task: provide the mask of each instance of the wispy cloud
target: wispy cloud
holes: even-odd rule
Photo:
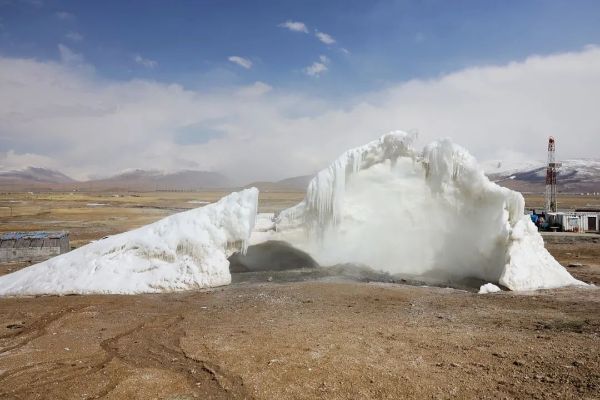
[[[253,64],[254,63],[250,60],[246,58],[238,56],[230,56],[228,59],[229,61],[238,65],[246,69],[248,69],[252,68]]]
[[[84,36],[78,32],[70,31],[64,37],[73,42],[80,42],[84,40]]]
[[[319,57],[319,61],[316,61],[312,64],[304,69],[304,72],[308,75],[314,77],[318,77],[324,73],[328,70],[328,65],[330,61],[326,56],[322,55]]]
[[[56,17],[62,20],[70,20],[75,19],[75,15],[69,12],[65,11],[59,11],[55,13],[55,15]]]
[[[142,57],[142,56],[138,54],[134,56],[134,60],[137,64],[141,65],[146,68],[152,69],[158,66],[158,62],[154,60]]]
[[[285,28],[291,31],[297,32],[308,33],[308,29],[306,25],[303,22],[295,21],[288,20],[288,21],[282,23],[277,26]]]
[[[236,94],[243,97],[258,97],[264,95],[272,90],[272,86],[260,81],[258,81],[253,84],[249,86],[243,87],[238,90]]]
[[[66,65],[73,66],[83,65],[84,59],[82,55],[77,53],[73,52],[70,48],[63,44],[59,44],[58,47],[60,58],[62,63]]]
[[[328,34],[317,30],[316,32],[315,30],[315,36],[322,42],[328,45],[334,44],[336,41],[332,36]]]

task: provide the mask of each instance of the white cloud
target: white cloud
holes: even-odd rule
[[[142,56],[138,54],[134,56],[134,60],[137,64],[141,65],[146,68],[152,69],[158,66],[158,62],[154,60],[142,57]]]
[[[59,44],[58,47],[60,58],[62,63],[72,66],[78,66],[84,64],[84,59],[82,55],[77,53],[73,52],[70,48],[63,44]]]
[[[84,36],[78,32],[70,31],[64,37],[74,42],[80,42],[84,40]]]
[[[246,58],[238,56],[230,56],[228,59],[229,61],[238,65],[246,69],[250,69],[253,65],[252,61]]]
[[[27,153],[16,153],[13,149],[6,152],[0,152],[0,158],[1,162],[0,167],[0,171],[17,170],[31,166],[32,166],[50,169],[55,169],[61,166],[56,159],[42,155]]]
[[[56,12],[55,15],[56,17],[62,20],[71,20],[75,19],[75,15],[69,12],[65,11],[58,11],[60,12]]]
[[[304,69],[304,71],[307,75],[315,77],[319,77],[321,74],[325,73],[328,69],[329,60],[326,56],[322,55],[319,57],[319,61],[316,61],[312,64]]]
[[[308,30],[306,25],[302,22],[288,20],[288,21],[285,22],[278,25],[280,27],[282,27],[290,30],[291,31],[297,32],[308,33]]]
[[[323,32],[317,31],[315,31],[315,36],[322,42],[328,45],[334,44],[336,42],[334,38],[328,34]]]
[[[254,84],[240,88],[237,92],[238,96],[250,97],[261,96],[271,91],[273,87],[263,82],[258,81],[254,83]]]
[[[185,89],[179,85],[142,80],[112,81],[59,62],[0,57],[0,165],[23,166],[39,163],[81,178],[92,174],[105,175],[129,168],[164,169],[193,168],[219,170],[243,183],[259,179],[276,179],[309,173],[325,166],[345,149],[365,143],[392,129],[419,129],[421,145],[441,137],[450,137],[482,159],[502,159],[507,154],[525,159],[544,159],[548,134],[557,137],[557,158],[597,157],[600,144],[597,107],[600,90],[600,48],[587,46],[584,50],[545,56],[534,56],[504,65],[468,68],[433,79],[400,82],[378,91],[347,96],[343,105],[313,96],[275,89],[264,95],[269,89],[261,84],[209,92]],[[181,144],[176,138],[181,129],[195,125],[222,132],[220,136],[204,143]],[[72,59],[73,54],[65,51],[65,59]]]

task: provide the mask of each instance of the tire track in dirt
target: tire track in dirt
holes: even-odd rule
[[[32,341],[46,334],[48,326],[61,318],[66,314],[78,311],[88,306],[78,306],[76,307],[70,307],[56,312],[52,312],[45,314],[35,321],[21,330],[0,336],[0,339],[9,339],[15,337],[25,336],[31,333],[31,336],[26,337],[26,338],[18,343],[0,349],[0,355],[15,349],[17,349],[26,345]]]
[[[105,397],[117,387],[122,380],[131,375],[130,369],[152,368],[174,372],[185,377],[193,393],[205,398],[224,399],[245,399],[252,398],[247,391],[240,376],[232,376],[218,366],[206,360],[198,360],[188,356],[181,348],[180,342],[185,333],[181,325],[184,319],[183,315],[168,314],[151,317],[120,333],[99,342],[104,356],[93,354],[87,357],[71,361],[66,360],[48,361],[29,364],[3,372],[0,376],[0,388],[13,387],[10,392],[0,389],[0,399],[9,396],[24,398],[36,397],[47,388],[93,376],[101,371],[105,376],[101,380],[108,379],[101,390],[86,397],[88,399]],[[19,331],[2,336],[5,339],[24,338],[15,343],[0,349],[0,355],[21,348],[36,339],[48,334],[48,327],[64,316],[84,309],[88,305],[64,308],[57,312],[51,312],[43,315]],[[104,373],[114,359],[124,363],[126,371],[121,367]]]
[[[103,346],[113,357],[134,368],[153,368],[171,371],[185,376],[194,393],[202,398],[221,399],[252,399],[244,385],[241,377],[231,375],[218,366],[207,361],[195,359],[187,356],[181,348],[180,342],[185,333],[181,325],[184,319],[182,315],[170,316],[156,317],[155,319],[139,327],[112,339]],[[104,396],[114,389],[117,384],[106,387],[100,394]]]
[[[129,336],[142,329],[147,322],[144,322],[137,325],[133,328],[107,339],[103,340],[100,344],[100,346],[105,353],[105,356],[99,363],[92,367],[91,373],[99,372],[107,367],[111,361],[112,361],[116,358],[120,358],[118,351],[119,350],[118,343],[120,339]],[[121,381],[121,379],[111,377],[109,383],[97,394],[87,397],[87,399],[102,398],[114,390]]]
[[[78,373],[70,373],[71,369],[64,367],[67,364],[72,367],[77,365],[72,363],[66,363],[63,361],[52,361],[27,365],[14,370],[8,371],[0,377],[0,383],[12,376],[24,371],[34,369],[35,376],[27,380],[27,385],[20,390],[13,392],[23,394],[27,398],[35,393],[39,393],[42,388],[57,384],[79,379],[85,376],[90,376],[105,369],[112,360],[119,357],[118,352],[118,343],[120,339],[129,335],[142,328],[146,322],[141,322],[134,327],[100,342],[100,346],[104,355],[99,361],[93,362],[93,359],[99,356],[87,358],[92,361],[92,364],[87,363],[78,368]],[[109,377],[109,383],[100,392],[86,397],[86,399],[100,398],[111,392],[119,383],[121,379]],[[0,396],[7,394],[0,392]]]
[[[57,312],[51,312],[43,315],[30,324],[25,325],[23,329],[0,336],[0,339],[8,339],[25,337],[17,343],[4,347],[0,349],[0,356],[14,350],[22,348],[37,339],[49,333],[47,329],[52,323],[56,322],[66,315],[76,312],[88,307],[83,305],[68,308],[64,308]],[[37,386],[34,381],[40,379],[40,375],[57,372],[57,362],[45,362],[31,363],[11,370],[5,371],[0,375],[0,397],[8,396],[8,392],[1,389],[9,386],[5,382],[9,379],[19,375],[27,371],[36,370],[34,379],[27,379],[27,386],[32,387]],[[43,365],[43,370],[39,370]],[[64,362],[59,364],[64,365]],[[13,390],[13,393],[17,392]]]

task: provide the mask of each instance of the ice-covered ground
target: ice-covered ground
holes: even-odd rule
[[[146,226],[97,241],[70,252],[10,274],[0,277],[0,295],[7,295],[116,293],[123,294],[175,291],[230,284],[231,278],[227,257],[236,251],[244,251],[255,221],[258,197],[258,189],[252,188],[239,192],[230,194],[214,204],[173,215]]]
[[[304,202],[280,213],[276,220],[276,231],[267,232],[263,229],[253,234],[250,242],[259,242],[268,239],[285,240],[308,253],[322,265],[361,263],[387,272],[438,277],[442,279],[476,278],[515,290],[550,288],[580,284],[545,249],[540,235],[524,211],[524,200],[521,194],[499,186],[489,181],[473,157],[464,149],[446,140],[431,143],[421,151],[413,150],[411,136],[402,132],[392,132],[364,146],[348,151],[310,182]]]

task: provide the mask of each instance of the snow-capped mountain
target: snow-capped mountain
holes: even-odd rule
[[[0,190],[11,191],[50,190],[90,190],[94,191],[115,190],[149,191],[160,190],[195,190],[209,188],[221,188],[230,186],[230,179],[219,173],[206,171],[186,170],[170,172],[151,170],[130,170],[107,178],[84,181],[77,181],[58,171],[34,167],[30,167],[19,170],[0,171]]]
[[[525,192],[543,192],[545,187],[546,165],[545,161],[535,161],[520,163],[503,163],[500,161],[488,161],[481,164],[489,178],[499,184],[513,189]],[[558,191],[570,193],[591,192],[600,192],[600,160],[584,159],[570,159],[568,160],[560,160],[561,166],[558,171],[557,181]]]
[[[68,176],[58,171],[44,168],[34,167],[27,167],[22,169],[15,169],[0,171],[0,187],[6,188],[27,186],[32,187],[47,185],[59,185],[75,183],[76,181]]]

